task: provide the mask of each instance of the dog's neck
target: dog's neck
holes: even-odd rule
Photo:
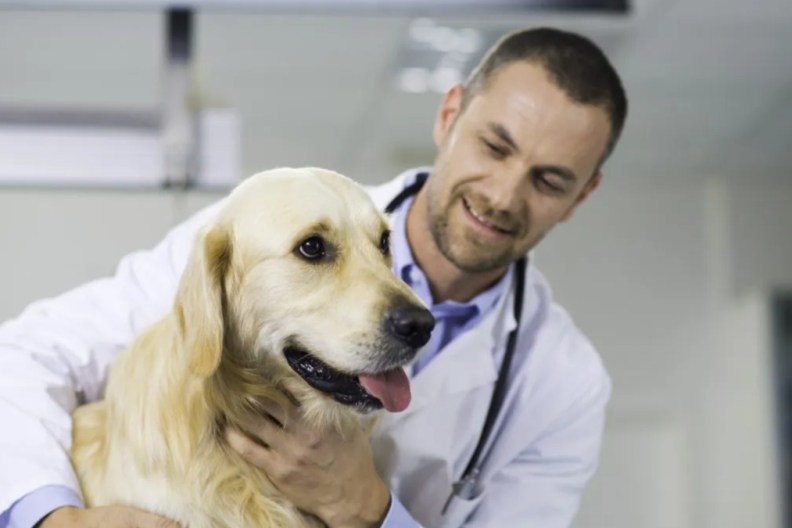
[[[302,410],[307,419],[318,427],[344,429],[360,426],[360,418],[352,411],[323,403],[306,384],[284,372],[264,372],[249,360],[248,356],[227,339],[218,368],[206,378],[196,377],[187,367],[189,352],[172,317],[166,317],[143,333],[131,348],[120,355],[113,367],[105,399],[110,408],[111,434],[123,435],[125,441],[135,443],[140,450],[152,454],[145,467],[139,468],[146,473],[166,471],[185,474],[191,460],[207,449],[221,449],[225,442],[220,438],[223,426],[234,426],[243,430],[252,417],[261,417],[265,413],[258,402],[264,400],[287,401],[281,389],[285,388],[303,403]]]

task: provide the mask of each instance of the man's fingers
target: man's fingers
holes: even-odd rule
[[[292,404],[294,407],[296,409],[301,407],[301,404],[293,394],[284,388],[282,391],[283,393]]]
[[[164,517],[147,512],[138,510],[135,510],[132,521],[131,528],[182,528],[179,524]]]
[[[260,445],[239,430],[231,427],[227,427],[224,433],[227,442],[240,456],[253,465],[262,469],[266,467],[272,457],[270,452],[267,448]],[[276,426],[270,425],[274,428]]]
[[[280,426],[288,428],[290,424],[298,422],[301,416],[300,411],[300,404],[296,398],[287,390],[283,388],[280,391],[284,398],[274,399],[263,398],[258,402],[261,406]]]
[[[257,417],[248,422],[241,425],[241,431],[249,435],[249,439],[259,443],[264,447],[277,450],[283,449],[286,436],[284,428],[279,425],[276,420],[268,416]]]
[[[289,417],[291,410],[286,406],[292,406],[293,404],[287,398],[282,401],[276,401],[268,399],[262,399],[260,404],[264,411],[268,414],[270,419],[276,423],[280,427],[288,426]]]
[[[84,528],[182,528],[180,524],[167,518],[133,507],[112,505],[100,507],[84,509],[71,508],[69,509],[63,508],[54,512],[41,524],[41,528],[65,526],[76,526]],[[58,524],[56,516],[60,511],[70,515],[70,522]]]

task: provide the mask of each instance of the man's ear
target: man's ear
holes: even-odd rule
[[[598,171],[595,175],[591,177],[575,200],[575,201],[562,217],[560,221],[565,222],[571,218],[577,208],[600,184],[603,176],[601,171]]]
[[[182,341],[186,355],[188,369],[196,376],[204,378],[212,374],[218,366],[222,355],[224,336],[224,298],[225,292],[224,281],[231,262],[231,240],[229,234],[223,228],[213,228],[199,235],[180,283],[175,305]]]
[[[458,84],[450,89],[445,95],[442,101],[437,114],[433,129],[433,137],[436,147],[442,145],[462,109],[461,107],[464,94],[464,90],[462,86]]]

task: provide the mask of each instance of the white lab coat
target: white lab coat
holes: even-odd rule
[[[472,452],[482,426],[508,331],[514,327],[511,287],[475,329],[459,336],[412,380],[413,399],[407,411],[382,418],[372,438],[377,467],[410,513],[426,528],[463,526],[561,528],[570,524],[583,487],[596,466],[610,381],[596,352],[563,310],[553,303],[547,284],[533,265],[528,267],[519,342],[504,406],[482,457],[482,471],[473,497],[453,500],[445,517],[440,514],[454,480],[459,476]],[[92,282],[56,298],[32,304],[20,317],[0,327],[0,513],[29,492],[46,485],[63,485],[79,489],[67,456],[70,439],[70,411],[80,403],[100,398],[109,364],[141,329],[163,316],[170,307],[196,231],[219,209],[216,203],[172,230],[156,248],[124,257],[114,277]],[[399,191],[405,174],[370,192],[381,209]]]

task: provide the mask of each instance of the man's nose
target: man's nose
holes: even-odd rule
[[[519,206],[520,200],[524,198],[526,190],[525,183],[527,177],[524,171],[515,169],[505,170],[492,175],[487,184],[482,187],[481,192],[487,200],[490,207],[496,211],[501,211],[514,212]]]

